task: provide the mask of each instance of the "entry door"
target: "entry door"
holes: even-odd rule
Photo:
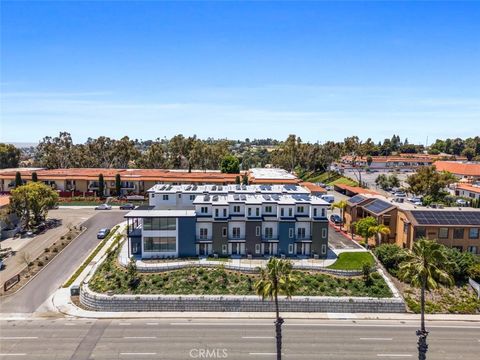
[[[238,243],[233,243],[232,246],[232,255],[238,255],[240,251],[239,249],[239,245],[241,244]]]

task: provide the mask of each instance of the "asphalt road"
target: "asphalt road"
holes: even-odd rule
[[[122,359],[197,359],[206,358],[239,359],[274,359],[275,346],[273,320],[190,320],[186,319],[136,320],[57,320],[0,321],[0,359],[91,360]],[[349,359],[353,360],[407,358],[417,358],[415,330],[418,324],[411,322],[390,321],[314,320],[287,320],[284,325],[283,340],[284,359]],[[476,323],[435,323],[430,324],[428,359],[443,360],[449,359],[476,360],[480,351],[480,326]]]
[[[86,231],[78,237],[31,281],[23,288],[14,295],[0,298],[0,313],[31,313],[38,309],[49,297],[56,289],[62,285],[100,241],[96,237],[98,230],[104,227],[111,227],[123,221],[123,217],[126,211],[112,210],[99,213],[84,222],[83,225],[87,227]]]

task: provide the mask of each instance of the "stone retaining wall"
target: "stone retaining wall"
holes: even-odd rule
[[[262,301],[258,296],[224,296],[164,295],[109,295],[95,293],[89,289],[88,284],[84,283],[81,288],[80,301],[84,306],[91,310],[109,312],[148,311],[168,311],[219,312],[274,312],[274,305],[272,301]],[[290,299],[281,298],[279,303],[281,312],[321,312],[344,313],[398,313],[405,312],[405,304],[401,298],[381,298],[335,297],[294,297]]]

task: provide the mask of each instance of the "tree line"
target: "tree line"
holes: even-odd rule
[[[30,165],[49,169],[78,167],[82,168],[154,168],[177,169],[221,169],[222,160],[227,156],[234,156],[238,159],[240,169],[244,170],[254,167],[263,167],[268,164],[292,171],[297,168],[307,171],[325,171],[343,155],[351,155],[355,159],[366,157],[404,153],[422,153],[426,150],[423,145],[410,144],[406,138],[402,140],[398,134],[377,143],[370,138],[364,141],[355,136],[348,137],[340,142],[329,141],[321,144],[317,143],[303,142],[301,138],[295,135],[290,135],[283,141],[271,139],[235,140],[206,138],[201,140],[195,136],[184,137],[181,133],[169,139],[165,138],[152,140],[131,139],[127,136],[118,139],[102,136],[95,138],[88,138],[86,142],[75,144],[69,132],[60,132],[58,136],[45,136],[36,147],[21,150],[10,144],[0,144],[0,168],[8,168],[17,167],[22,159]],[[463,155],[473,160],[480,158],[480,137],[475,138],[438,140],[428,149],[431,154],[442,152],[453,155]]]

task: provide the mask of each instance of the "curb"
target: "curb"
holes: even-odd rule
[[[26,286],[33,280],[46,268],[53,262],[54,262],[57,257],[63,252],[81,235],[89,228],[83,226],[83,223],[79,225],[81,225],[83,229],[82,230],[78,235],[74,238],[59,252],[57,254],[53,259],[44,266],[36,273],[24,284],[18,289],[14,291],[15,292],[9,294],[1,295],[0,298],[7,298],[12,296],[16,294]],[[22,271],[26,268],[24,268],[20,271]]]

